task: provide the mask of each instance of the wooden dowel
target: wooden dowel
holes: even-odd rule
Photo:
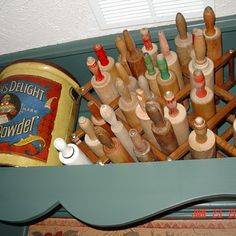
[[[236,157],[236,148],[234,148],[234,146],[230,144],[220,137],[216,135],[215,134],[216,139],[216,143],[218,148],[228,155],[232,157]]]

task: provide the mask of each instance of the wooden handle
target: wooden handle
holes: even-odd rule
[[[116,87],[118,91],[118,92],[123,99],[127,102],[128,102],[128,103],[132,101],[132,99],[129,92],[128,88],[125,84],[123,80],[118,77],[117,76],[116,83]]]
[[[130,53],[134,52],[136,48],[136,47],[135,43],[128,30],[124,30],[123,33],[124,38],[127,49]]]
[[[175,18],[176,24],[176,25],[179,35],[180,39],[184,40],[187,39],[187,25],[184,17],[179,11],[176,15],[176,20]]]
[[[96,104],[98,103],[92,100],[91,100],[87,102],[87,105],[88,109],[90,112],[96,119],[101,120],[102,118],[100,114],[100,108],[98,104]]]
[[[212,36],[216,33],[215,26],[215,14],[213,10],[210,6],[207,6],[204,11],[203,15],[206,29],[205,32],[207,36]]]
[[[148,101],[146,104],[145,109],[146,107],[146,111],[148,115],[155,125],[157,127],[164,127],[165,125],[165,121],[163,116],[162,113],[161,107],[159,103],[155,101]]]
[[[194,128],[196,135],[196,141],[199,143],[205,143],[207,140],[207,128],[205,120],[201,117],[196,117],[194,121]]]
[[[110,125],[114,126],[116,125],[118,121],[117,120],[116,115],[114,111],[109,105],[103,104],[100,108],[100,113],[104,120],[110,124]]]
[[[116,68],[119,76],[125,83],[127,86],[129,83],[129,79],[128,74],[124,67],[123,67],[121,63],[117,62],[116,61],[115,66]]]
[[[124,38],[121,36],[116,36],[115,40],[115,44],[123,60],[126,56],[127,52],[126,44]]]
[[[105,78],[104,77],[99,67],[98,68],[98,64],[97,62],[93,57],[89,57],[88,56],[87,61],[86,63],[88,68],[95,77],[96,81],[101,81]]]
[[[79,119],[79,124],[82,130],[88,135],[91,140],[96,140],[97,138],[95,134],[94,127],[91,121],[87,118],[83,116],[80,116]]]
[[[160,44],[161,52],[166,58],[170,53],[170,51],[168,43],[166,38],[164,32],[161,31],[159,32],[158,33]]]
[[[195,53],[196,61],[198,64],[202,64],[205,63],[206,59],[206,44],[205,39],[203,33],[201,29],[196,29],[194,35],[194,49]]]
[[[136,94],[137,96],[138,102],[141,108],[144,112],[146,112],[145,107],[147,99],[143,90],[139,88],[139,89],[136,90]]]
[[[146,149],[147,151],[148,146],[147,148],[147,144],[143,139],[136,129],[130,129],[129,132],[129,134],[134,145],[136,149],[140,152],[145,152]]]
[[[144,91],[145,96],[149,99],[153,98],[152,97],[152,96],[148,82],[146,78],[142,75],[138,77],[138,84],[140,88]]]
[[[101,127],[97,126],[94,127],[95,133],[98,139],[102,144],[106,146],[110,149],[113,149],[115,146],[113,141],[112,140],[112,139],[107,131]]]

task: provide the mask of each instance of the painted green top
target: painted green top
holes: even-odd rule
[[[150,54],[145,52],[144,54],[144,58],[147,70],[149,75],[154,75],[156,72],[152,63],[151,56],[149,55]]]
[[[160,53],[157,57],[157,65],[159,69],[161,74],[161,78],[164,80],[168,80],[170,78],[170,74],[168,68],[167,62],[165,58],[160,56],[159,57]]]

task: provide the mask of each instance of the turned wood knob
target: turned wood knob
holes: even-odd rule
[[[196,117],[194,121],[194,128],[196,135],[196,141],[199,143],[205,143],[207,140],[207,128],[205,120],[201,117]]]

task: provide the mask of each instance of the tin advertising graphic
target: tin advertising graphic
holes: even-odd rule
[[[17,75],[15,76],[11,76],[5,79],[0,82],[0,153],[16,154],[46,162],[47,162],[49,148],[51,141],[51,134],[53,130],[55,117],[56,117],[57,109],[61,91],[61,84],[38,76],[24,75]]]

